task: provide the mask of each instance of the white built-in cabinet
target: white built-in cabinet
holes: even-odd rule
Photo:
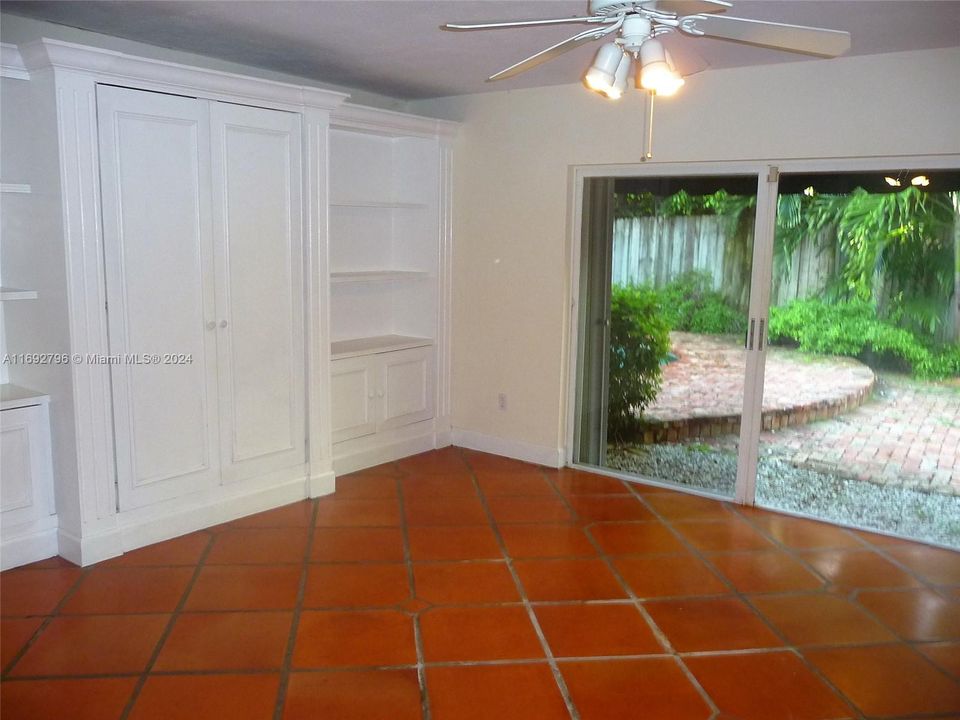
[[[70,359],[50,400],[53,436],[58,553],[84,566],[137,547],[336,489],[334,475],[449,444],[449,324],[451,256],[450,169],[454,123],[347,104],[344,93],[191,67],[43,38],[19,47],[34,104],[36,168],[33,213],[50,221],[42,258],[51,316]],[[4,486],[4,510],[19,514],[26,490]],[[11,462],[28,463],[9,438]]]
[[[56,524],[49,414],[49,399],[47,395],[11,384],[2,384],[0,388],[0,534],[3,546],[2,569],[45,557],[56,552]]]
[[[444,433],[445,412],[438,412],[438,392],[447,380],[437,374],[447,363],[446,318],[442,308],[449,283],[449,239],[444,222],[449,215],[448,176],[448,148],[438,126],[423,128],[383,112],[371,128],[371,114],[355,115],[334,112],[330,137],[329,239],[331,331],[331,421],[335,470],[348,471],[436,446],[438,432]]]
[[[333,414],[332,423],[334,443],[373,435],[415,423],[429,420],[434,417],[435,388],[434,379],[434,352],[432,346],[339,358],[332,363],[331,384]]]
[[[300,222],[300,119],[298,114],[124,88],[99,86],[97,95],[110,356],[121,359],[111,369],[118,498],[121,511],[302,465],[305,461],[302,256]]]

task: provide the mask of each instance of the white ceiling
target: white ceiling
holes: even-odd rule
[[[579,31],[580,25],[457,33],[440,31],[443,22],[563,17],[586,14],[586,0],[387,0],[245,1],[102,1],[70,2],[38,0],[27,2],[3,0],[4,11],[156,45],[209,56],[404,99],[432,97],[576,82],[590,63],[597,46],[592,43],[515,78],[486,84],[485,77]],[[960,2],[949,0],[745,0],[735,3],[727,15],[851,31],[851,56],[960,45]],[[712,69],[811,59],[806,56],[702,38],[670,38],[698,51]]]

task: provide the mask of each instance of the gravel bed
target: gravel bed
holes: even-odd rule
[[[798,512],[845,524],[855,525],[960,548],[960,496],[944,495],[908,488],[882,485],[833,475],[797,466],[777,457],[760,457],[757,490],[757,505],[793,512]],[[733,494],[737,464],[737,455],[729,450],[719,450],[703,445],[662,444],[624,448],[611,448],[608,453],[607,467],[728,496]]]

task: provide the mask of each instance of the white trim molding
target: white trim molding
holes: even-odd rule
[[[565,465],[563,448],[554,448],[485,434],[468,430],[453,428],[452,433],[452,445],[459,447],[499,455],[552,468],[560,468]]]
[[[35,531],[26,535],[20,535],[5,539],[0,544],[0,570],[5,570],[48,558],[58,554],[58,533],[55,523],[56,518],[53,516],[54,526]]]
[[[355,131],[360,130],[378,134],[412,136],[450,138],[455,136],[459,127],[459,123],[432,118],[350,104],[343,104],[331,111],[331,126]]]
[[[21,80],[30,80],[30,75],[23,62],[19,48],[16,45],[8,43],[0,43],[0,77]]]
[[[31,73],[45,68],[86,73],[96,77],[97,81],[118,84],[133,83],[140,87],[182,94],[198,94],[213,99],[288,109],[311,108],[330,110],[339,106],[348,98],[347,94],[323,89],[296,85],[133,56],[125,53],[43,38],[20,46],[20,53],[27,71]]]

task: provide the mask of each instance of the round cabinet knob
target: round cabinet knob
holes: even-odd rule
[[[383,398],[384,396],[384,391],[380,390],[378,393],[378,397]]]
[[[220,328],[225,328],[228,326],[228,322],[226,319],[222,319],[219,324]]]
[[[372,391],[370,391],[368,395],[369,400],[370,399],[372,399],[375,397],[375,393]]]
[[[206,328],[209,330],[214,330],[216,327],[216,322],[212,320],[206,322]]]

